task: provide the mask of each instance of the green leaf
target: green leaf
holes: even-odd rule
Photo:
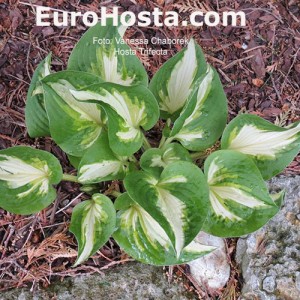
[[[156,123],[159,117],[159,112],[157,103],[152,93],[145,86],[134,86],[128,87],[110,83],[105,83],[101,84],[95,84],[79,91],[71,90],[72,95],[78,100],[87,103],[93,103],[100,104],[104,109],[108,117],[108,131],[110,147],[115,153],[121,156],[130,156],[141,148],[144,136],[141,127],[145,130],[151,129]]]
[[[300,149],[300,123],[294,125],[288,128],[279,127],[257,116],[248,114],[243,114],[232,120],[226,128],[223,135],[220,148],[238,151],[247,155],[254,159],[265,180],[269,179],[283,171],[286,166],[291,162],[298,153]]]
[[[131,198],[156,220],[164,230],[171,241],[176,253],[176,257],[180,257],[183,248],[189,244],[193,240],[200,230],[206,218],[208,206],[208,190],[203,173],[198,167],[189,162],[181,161],[174,162],[166,166],[159,179],[148,173],[141,171],[129,173],[124,180],[124,184],[127,191]]]
[[[182,111],[179,117],[175,122],[172,131],[170,135],[170,139],[179,141],[186,149],[193,151],[202,151],[212,146],[220,137],[226,125],[227,117],[227,102],[218,73],[214,69],[208,65],[207,70],[200,83],[198,90],[188,102]]]
[[[45,108],[43,91],[41,81],[42,79],[50,74],[51,52],[37,67],[33,75],[27,95],[25,110],[25,121],[29,136],[33,138],[38,137],[49,136],[50,134],[48,117]]]
[[[113,236],[122,249],[135,259],[145,263],[156,265],[173,265],[185,263],[192,260],[209,253],[215,249],[214,247],[203,245],[193,241],[183,248],[178,256],[175,251],[171,241],[167,234],[160,224],[141,206],[137,203],[133,201],[126,192],[117,198],[115,205],[121,210],[117,215],[117,229]]]
[[[80,183],[86,184],[95,183],[111,180],[124,179],[125,175],[129,169],[129,164],[128,157],[120,157],[113,153],[109,146],[108,138],[106,133],[103,133],[97,141],[93,145],[90,149],[87,150],[80,163],[79,168],[78,179]]]
[[[116,212],[110,199],[102,194],[93,194],[92,200],[88,200],[76,205],[73,211],[69,230],[74,234],[78,243],[78,257],[74,265],[77,266],[86,260],[102,247],[108,240],[115,228],[116,220]]]
[[[203,230],[214,235],[224,237],[231,237],[244,235],[254,231],[260,228],[266,223],[277,213],[279,209],[270,196],[266,185],[258,169],[253,161],[246,155],[235,151],[225,150],[221,150],[213,153],[207,159],[204,167],[210,191],[210,212],[203,228]]]
[[[70,163],[74,168],[78,170],[80,162],[82,158],[83,157],[78,157],[70,155],[67,154],[68,159]]]
[[[126,210],[126,209],[131,207],[135,202],[131,199],[127,192],[120,194],[115,200],[114,205],[114,206],[116,210]]]
[[[82,72],[72,71],[63,71],[48,76],[43,81],[43,85],[45,93],[45,101],[47,113],[49,118],[51,135],[54,141],[68,154],[79,157],[83,155],[86,150],[97,140],[101,133],[104,125],[104,118],[103,114],[98,106],[94,104],[78,102],[70,92],[70,89],[80,89],[93,84],[101,82],[100,78],[94,75]]]
[[[166,62],[158,71],[154,76],[150,83],[150,88],[158,101],[161,112],[161,116],[165,119],[172,117],[172,119],[177,116],[186,103],[194,89],[194,85],[199,77],[205,73],[206,69],[206,65],[205,58],[200,47],[191,39],[186,49],[184,49]]]
[[[280,209],[284,202],[285,192],[285,190],[283,190],[277,193],[270,194],[270,195],[272,199],[279,209]]]
[[[124,44],[120,32],[125,28],[112,25],[112,20],[108,20],[106,26],[101,26],[100,23],[90,28],[81,38],[71,53],[68,64],[68,69],[88,72],[101,77],[106,82],[110,82],[128,86],[131,85],[139,84],[148,85],[148,77],[144,67],[136,55],[131,54],[125,55],[121,52],[131,51],[129,47],[125,42]],[[105,41],[100,44],[93,41]]]
[[[188,151],[179,144],[173,143],[168,145],[163,149],[148,149],[142,156],[140,160],[140,164],[143,170],[149,172],[155,176],[159,177],[164,168],[168,165],[173,162],[180,161],[187,161],[192,162],[191,156]]]
[[[62,178],[62,169],[57,159],[50,153],[28,147],[20,146],[7,149],[0,151],[0,191],[1,195],[0,200],[0,207],[12,213],[25,215],[34,213],[43,209],[55,200],[56,196],[56,190],[51,186],[59,183]]]

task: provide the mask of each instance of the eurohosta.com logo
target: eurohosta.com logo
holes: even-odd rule
[[[113,19],[113,25],[117,26],[120,23],[125,26],[129,26],[137,25],[141,27],[146,27],[152,25],[157,27],[168,26],[172,26],[176,27],[180,26],[185,27],[190,25],[198,27],[206,25],[211,27],[219,25],[226,26],[246,26],[246,16],[244,12],[240,11],[237,12],[233,11],[222,12],[221,14],[215,11],[210,11],[206,12],[200,11],[196,11],[190,14],[189,20],[180,21],[180,16],[178,12],[174,11],[163,11],[155,7],[153,11],[142,11],[137,15],[130,11],[123,12],[119,14],[119,7],[114,7],[110,13],[106,7],[100,7],[99,15],[95,12],[91,11],[85,12],[71,12],[63,11],[52,8],[41,6],[36,6],[36,24],[39,26],[51,26],[51,19],[54,26],[76,26],[77,24],[78,18],[82,18],[83,23],[88,27],[96,25],[100,21],[103,26],[105,26],[108,19]]]

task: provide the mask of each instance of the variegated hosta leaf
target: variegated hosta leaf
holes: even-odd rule
[[[160,176],[161,173],[166,166],[173,162],[180,161],[188,161],[192,162],[191,156],[188,151],[179,144],[173,143],[168,145],[163,149],[152,148],[147,150],[141,157],[140,162],[142,169],[156,176]]]
[[[110,199],[102,194],[94,194],[91,200],[85,201],[75,206],[72,213],[70,228],[69,230],[74,234],[78,243],[78,257],[74,266],[77,266],[86,260],[102,247],[108,240],[115,229],[116,219],[116,212]]]
[[[115,206],[120,210],[117,215],[117,229],[113,236],[114,238],[120,246],[127,253],[135,259],[145,263],[156,265],[172,265],[185,263],[192,260],[209,253],[215,249],[214,247],[203,245],[193,241],[183,248],[178,256],[168,235],[159,223],[141,206],[137,203],[133,201],[127,193],[123,193],[116,201]]]
[[[208,189],[202,171],[196,166],[189,162],[182,161],[178,162],[174,162],[166,166],[159,179],[148,173],[141,171],[129,173],[125,178],[124,183],[127,191],[131,198],[137,203],[154,219],[159,223],[171,241],[176,253],[177,258],[179,258],[184,247],[188,245],[193,240],[200,230],[207,216],[208,202]]]
[[[113,153],[109,146],[108,138],[106,133],[103,133],[101,136],[93,145],[84,155],[79,165],[79,169],[78,178],[79,182],[85,184],[96,183],[109,180],[123,179],[126,173],[129,169],[130,161],[129,163],[128,157],[120,157]]]
[[[184,106],[194,90],[193,86],[199,77],[205,73],[206,68],[206,64],[204,56],[200,48],[193,39],[191,39],[186,49],[184,49],[172,58],[167,61],[158,71],[154,76],[150,84],[150,88],[158,101],[161,112],[163,118],[173,117],[177,115]]]
[[[279,209],[269,194],[267,187],[258,169],[252,159],[246,155],[235,151],[225,150],[215,152],[208,157],[205,163],[205,174],[209,185],[210,203],[210,212],[202,230],[217,236],[227,237],[240,236],[257,230],[272,218],[277,213]]]
[[[198,91],[194,95],[188,102],[182,111],[179,117],[175,122],[172,130],[170,136],[171,139],[178,140],[186,149],[193,151],[199,151],[207,149],[215,143],[220,137],[226,125],[227,117],[227,103],[226,96],[224,92],[217,72],[213,68],[208,65],[206,73],[200,83]]]
[[[125,29],[122,25],[118,27],[112,25],[112,20],[108,20],[106,26],[101,26],[100,23],[90,28],[81,38],[71,53],[68,64],[68,69],[88,72],[101,77],[106,82],[110,82],[128,86],[131,85],[139,84],[148,85],[148,77],[144,67],[136,55],[131,54],[127,55],[122,54],[130,51],[129,47],[126,43],[122,43],[122,39]]]
[[[46,110],[49,118],[51,135],[55,142],[68,154],[79,157],[97,140],[101,133],[104,122],[104,117],[101,113],[101,109],[95,104],[78,102],[70,92],[70,89],[80,89],[93,84],[101,82],[100,78],[94,75],[82,72],[72,71],[63,71],[48,76],[43,82],[45,97]]]
[[[43,209],[56,199],[56,190],[51,186],[59,183],[62,178],[62,169],[57,159],[50,153],[28,147],[20,146],[7,149],[0,151],[0,207],[10,212],[18,214],[29,214],[37,212]]]
[[[291,162],[298,153],[300,149],[300,123],[285,128],[279,127],[257,116],[248,114],[243,114],[232,120],[226,128],[223,135],[221,145],[222,149],[228,149],[241,152],[253,158],[262,174],[264,179],[270,179],[275,175],[283,171],[286,166]]]
[[[128,156],[139,150],[143,142],[143,133],[141,127],[145,130],[151,129],[155,124],[159,117],[159,112],[157,103],[152,93],[145,87],[143,85],[130,87],[107,83],[97,84],[81,90],[72,90],[70,91],[78,101],[82,101],[100,104],[104,108],[108,118],[108,130],[110,146],[115,153],[121,156]]]
[[[27,95],[25,110],[25,120],[28,133],[32,138],[45,136],[49,136],[50,134],[48,117],[45,109],[43,89],[40,80],[49,75],[50,74],[51,52],[37,67],[33,75]]]

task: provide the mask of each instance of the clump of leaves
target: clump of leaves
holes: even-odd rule
[[[127,44],[118,42],[124,30],[109,24],[105,27],[97,25],[86,32],[72,52],[66,72],[50,73],[50,56],[40,63],[33,77],[28,94],[26,109],[26,123],[30,137],[50,136],[68,155],[70,160],[78,171],[76,176],[64,174],[58,161],[52,154],[27,147],[16,147],[0,151],[0,206],[8,211],[19,214],[30,214],[41,210],[49,205],[56,197],[55,185],[62,180],[74,181],[83,185],[82,190],[88,190],[89,185],[112,180],[123,180],[122,193],[112,193],[116,198],[114,202],[108,197],[99,193],[91,194],[91,199],[78,204],[73,211],[70,228],[78,242],[78,257],[75,265],[82,263],[106,243],[111,235],[125,252],[136,259],[146,263],[158,265],[170,265],[184,263],[213,251],[214,247],[197,243],[194,239],[200,230],[222,237],[235,237],[256,231],[278,212],[284,193],[270,195],[264,181],[281,172],[293,159],[300,149],[300,124],[293,124],[287,128],[278,127],[254,115],[244,114],[237,117],[226,126],[227,114],[227,101],[217,72],[207,63],[199,46],[191,39],[187,47],[169,60],[160,68],[151,81],[149,87],[147,73],[136,55],[120,56],[118,50],[129,50]],[[160,119],[166,120],[161,143],[152,149],[145,135]],[[109,39],[112,43],[102,44],[93,44],[93,37]],[[220,150],[212,152],[208,150],[218,142],[221,136]],[[206,159],[203,166],[195,163],[198,158]]]

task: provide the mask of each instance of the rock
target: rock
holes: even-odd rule
[[[270,190],[276,192],[285,188],[286,194],[284,204],[280,212],[261,229],[245,237],[238,239],[236,255],[236,260],[240,266],[244,282],[241,295],[240,300],[252,300],[256,299],[263,300],[300,300],[300,294],[300,223],[297,216],[300,210],[300,176],[293,178],[274,178],[269,182]]]
[[[154,300],[167,300],[171,299],[178,300],[197,299],[196,295],[187,292],[181,284],[175,283],[169,284],[161,268],[134,262],[119,266],[105,271],[105,275],[88,275],[66,279],[62,282],[53,283],[46,289],[39,290],[33,293],[26,289],[16,289],[6,292],[0,293],[0,300],[36,300],[40,299],[47,300],[92,300],[96,299],[123,300],[141,299]]]
[[[274,292],[276,285],[276,284],[275,280],[273,276],[269,276],[265,277],[265,278],[262,283],[263,290],[269,293],[270,293]]]
[[[217,237],[201,232],[196,238],[197,242],[207,245],[216,246],[218,249],[209,254],[204,256],[189,263],[191,273],[192,277],[196,280],[199,285],[202,286],[209,291],[211,295],[217,294],[217,290],[218,290],[225,286],[229,278],[230,274],[230,267],[227,256],[226,251],[226,247],[224,239]]]

